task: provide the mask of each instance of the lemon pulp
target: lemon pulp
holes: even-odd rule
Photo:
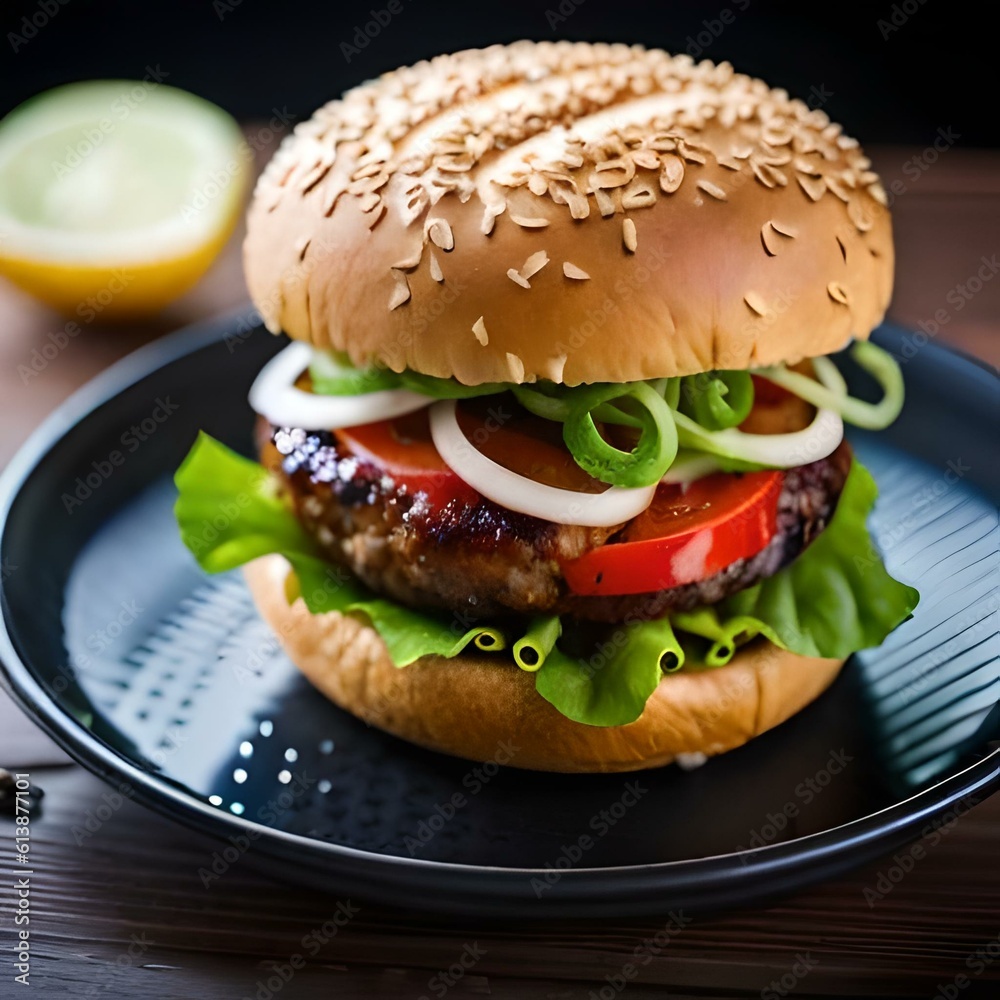
[[[236,224],[253,158],[234,120],[215,105],[182,91],[148,81],[96,81],[57,88],[26,102],[0,122],[0,272],[37,297],[68,314],[92,315],[96,301],[104,318],[153,313],[194,284],[208,268]]]

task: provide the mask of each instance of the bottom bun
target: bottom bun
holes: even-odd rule
[[[420,746],[476,761],[496,761],[526,769],[563,772],[619,772],[662,766],[686,755],[713,755],[731,750],[788,719],[822,693],[835,680],[844,660],[801,657],[761,640],[746,646],[726,667],[664,675],[639,720],[621,727],[593,727],[570,721],[535,692],[534,678],[497,654],[472,652],[450,659],[429,655],[403,668],[395,668],[379,635],[361,620],[334,612],[312,616],[301,599],[289,605],[284,587],[290,566],[281,556],[266,556],[246,566],[245,574],[256,603],[294,663],[324,695],[365,722]]]

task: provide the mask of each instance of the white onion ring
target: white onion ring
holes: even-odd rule
[[[781,469],[804,465],[827,457],[834,452],[844,438],[844,426],[841,417],[832,410],[819,409],[811,423],[805,428],[799,431],[775,434],[751,434],[732,429],[710,432],[712,440],[725,449],[735,458],[748,462]]]
[[[430,405],[428,397],[405,390],[380,390],[353,396],[335,396],[310,393],[295,387],[294,383],[311,362],[313,350],[309,344],[296,341],[280,352],[265,365],[251,386],[248,397],[250,405],[256,412],[277,426],[322,430],[330,430],[358,425],[402,415]]]
[[[457,421],[455,400],[442,400],[432,406],[430,412],[430,429],[433,442],[443,460],[455,474],[483,496],[504,507],[555,523],[599,527],[609,527],[629,521],[647,508],[652,500],[657,484],[639,488],[610,487],[602,493],[590,494],[545,485],[516,474],[484,455],[468,440]]]
[[[711,432],[705,430],[683,415],[674,414],[679,426],[689,425],[691,429],[722,446],[732,457],[757,464],[783,469],[811,463],[827,457],[835,451],[844,438],[844,424],[840,415],[833,410],[818,408],[812,421],[806,428],[794,432],[775,434],[749,434],[733,428]],[[815,371],[820,381],[828,388],[837,392],[846,391],[846,384],[838,369],[832,363],[816,366]],[[766,372],[759,373],[766,378]]]
[[[660,483],[686,485],[708,475],[722,470],[715,456],[704,453],[690,455],[673,463],[660,479]]]

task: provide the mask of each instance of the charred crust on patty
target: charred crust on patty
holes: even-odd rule
[[[559,565],[613,539],[623,526],[602,529],[556,524],[503,508],[471,490],[436,505],[421,491],[412,492],[373,463],[352,454],[331,432],[271,427],[263,422],[258,433],[265,465],[276,473],[302,522],[327,557],[349,569],[371,588],[418,608],[459,611],[473,619],[521,614],[569,614],[578,619],[609,623],[662,617],[666,613],[715,603],[771,575],[793,560],[825,527],[833,513],[849,469],[851,451],[845,442],[828,458],[786,470],[779,500],[776,534],[760,553],[738,561],[704,580],[651,593],[615,596],[581,596],[570,592]]]

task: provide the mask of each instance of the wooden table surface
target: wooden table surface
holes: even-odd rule
[[[863,896],[892,862],[890,857],[760,909],[697,917],[630,979],[627,965],[636,946],[664,928],[668,918],[594,923],[559,922],[528,927],[476,919],[450,920],[381,908],[356,900],[360,913],[321,946],[311,935],[333,916],[330,897],[268,881],[246,863],[205,889],[195,872],[218,845],[126,800],[93,834],[85,822],[105,801],[106,786],[71,762],[0,693],[0,764],[31,771],[46,791],[44,810],[32,829],[35,890],[31,915],[32,987],[41,996],[226,998],[483,996],[531,998],[652,997],[906,996],[945,998],[1000,995],[1000,795],[975,807],[926,848],[921,862],[874,907]],[[1000,279],[985,282],[974,296],[957,291],[1000,251],[1000,154],[950,149],[925,171],[920,149],[877,149],[872,158],[896,197],[897,287],[890,316],[906,324],[938,323],[937,338],[995,363],[1000,359]],[[0,283],[0,466],[9,458],[33,427],[77,386],[140,343],[190,321],[225,311],[245,301],[236,236],[206,279],[158,320],[139,329],[87,328],[38,377],[24,384],[17,370],[65,321],[8,286]],[[0,997],[14,996],[11,919],[15,902],[12,822],[0,822],[0,928]],[[470,966],[458,980],[439,974],[463,959]]]

